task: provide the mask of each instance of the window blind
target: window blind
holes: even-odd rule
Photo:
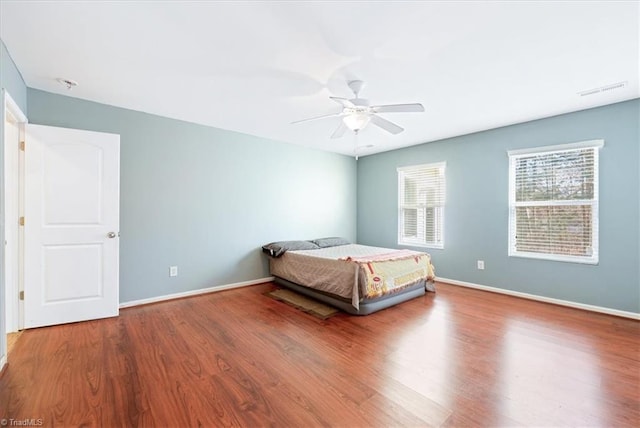
[[[445,163],[434,163],[422,165],[398,168],[398,191],[399,197],[398,212],[398,243],[402,245],[421,246],[443,248],[444,243],[443,234],[445,199]]]
[[[598,141],[591,144],[578,144],[574,147],[566,145],[539,149],[537,152],[529,150],[525,153],[510,152],[510,182],[509,255],[588,263],[598,263],[598,148],[602,146],[602,142]]]

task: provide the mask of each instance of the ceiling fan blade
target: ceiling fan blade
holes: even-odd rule
[[[348,129],[344,122],[341,120],[339,125],[338,127],[333,133],[330,138],[332,138],[333,139],[342,137],[347,129]]]
[[[345,98],[336,97],[330,96],[332,97],[328,97],[337,103],[344,107],[352,108],[356,106],[349,100]]]
[[[405,130],[401,127],[379,116],[372,114],[370,117],[370,121],[374,124],[387,131],[393,134],[397,134]]]
[[[401,104],[385,105],[371,106],[370,109],[375,113],[380,113],[403,112],[424,112],[425,110],[422,104],[418,103],[413,103],[409,104]]]
[[[340,113],[333,113],[315,117],[299,120],[291,122],[291,124],[295,124],[304,122],[316,120],[325,118],[338,116],[342,115],[342,112],[338,112]]]

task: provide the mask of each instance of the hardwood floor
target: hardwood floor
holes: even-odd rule
[[[18,338],[19,338],[22,333],[22,331],[18,331],[20,332],[16,332],[7,334],[7,353],[10,353]]]
[[[324,322],[263,295],[273,284],[264,284],[122,310],[118,318],[29,330],[20,335],[9,356],[9,366],[0,379],[0,419],[19,421],[29,419],[41,420],[44,426],[269,426],[296,427],[329,426],[445,426],[573,426],[640,427],[640,322],[438,283],[436,292],[368,316],[358,317],[340,313]]]

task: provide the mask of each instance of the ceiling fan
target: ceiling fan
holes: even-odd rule
[[[361,130],[367,126],[370,122],[379,127],[392,134],[398,134],[404,130],[402,127],[379,116],[378,113],[420,112],[424,112],[423,104],[417,103],[405,104],[375,105],[371,106],[368,99],[359,98],[359,93],[364,86],[364,82],[360,80],[353,80],[346,83],[353,92],[356,98],[349,99],[337,97],[328,97],[342,106],[342,111],[336,113],[295,121],[292,124],[332,117],[341,117],[341,121],[338,127],[331,136],[331,138],[338,138],[344,135],[347,129],[354,131],[356,134]]]

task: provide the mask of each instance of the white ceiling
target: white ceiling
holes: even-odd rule
[[[358,143],[360,155],[378,152],[640,97],[639,79],[639,2],[556,2],[336,2],[238,2],[136,1],[118,2],[0,1],[0,35],[29,87],[286,142],[352,155]],[[356,139],[352,132],[337,140],[328,138],[340,121],[332,118],[292,125],[292,121],[341,111],[328,96],[352,97],[345,81],[358,78],[367,83],[360,95],[375,104],[422,102],[426,112],[380,114],[405,128],[404,132],[394,136],[370,125]],[[69,92],[55,78],[75,79],[80,85]],[[622,83],[622,87],[581,97],[582,92]]]

